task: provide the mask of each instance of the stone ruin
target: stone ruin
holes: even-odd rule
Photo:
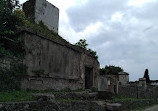
[[[23,5],[23,9],[27,18],[28,19],[37,23],[40,23],[38,22],[43,21],[44,24],[51,30],[57,33],[58,33],[58,29],[59,17],[59,9],[55,6],[45,0],[30,0],[26,2]]]
[[[24,59],[21,59],[20,63],[21,62],[27,66],[27,75],[22,77],[21,84],[21,89],[43,90],[50,89],[59,90],[68,89],[72,90],[81,89],[90,89],[94,87],[97,88],[99,73],[99,63],[96,57],[87,50],[75,45],[69,43],[61,37],[57,35],[52,35],[52,37],[46,37],[50,36],[41,32],[34,32],[26,29],[22,31],[15,34],[15,37],[20,40],[22,40],[24,44],[25,54]],[[23,4],[23,8],[27,18],[36,22],[42,21],[53,31],[57,32],[58,28],[59,12],[58,8],[57,8],[48,2],[44,0],[30,0]],[[11,65],[11,59],[3,58],[1,56],[0,61],[3,62],[3,67]]]

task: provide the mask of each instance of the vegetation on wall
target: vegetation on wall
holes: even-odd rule
[[[124,71],[121,67],[112,65],[107,66],[107,64],[105,67],[100,69],[100,75],[110,75],[111,74],[118,75],[119,72],[123,72]]]
[[[85,39],[81,39],[76,43],[74,44],[76,45],[83,48],[87,50],[93,55],[97,58],[98,58],[96,51],[94,51],[91,49],[87,49],[88,44],[87,44]]]

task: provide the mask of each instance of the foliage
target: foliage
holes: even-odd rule
[[[83,48],[87,50],[98,59],[98,57],[96,51],[94,51],[91,49],[87,49],[88,44],[87,44],[85,39],[81,39],[76,43],[74,44],[76,45]]]
[[[148,69],[146,69],[144,74],[144,78],[146,78],[146,83],[150,83],[150,79],[148,71]]]
[[[88,44],[87,44],[85,39],[80,39],[75,45],[79,46],[85,49],[87,49]]]
[[[8,90],[19,90],[20,88],[20,83],[21,77],[27,74],[27,68],[24,64],[18,63],[20,64],[15,64],[9,68],[4,68],[0,67],[0,82],[1,86],[0,87],[1,91]]]
[[[95,87],[91,87],[93,88],[90,88],[92,92],[98,92],[98,89]]]
[[[37,98],[36,98],[32,96],[31,97],[31,93],[27,93],[29,92],[23,90],[19,91],[11,90],[13,91],[10,91],[0,92],[0,102],[15,101],[28,101],[37,100]]]
[[[107,66],[106,64],[105,68],[101,68],[100,71],[100,75],[110,75],[111,74],[118,75],[119,72],[123,72],[124,71],[121,67],[112,65]]]
[[[18,40],[15,38],[13,38],[13,33],[14,35],[13,31],[3,31],[5,32],[1,32],[0,35],[3,35],[1,36],[0,37],[0,53],[10,56],[14,56],[19,58],[23,58],[25,54],[25,49],[23,43],[23,41],[19,40]]]
[[[17,5],[18,7],[18,0],[1,0],[0,3],[0,25],[1,23],[0,27],[0,31],[4,31],[9,30],[16,31],[16,25],[18,25],[19,19],[18,21],[18,16],[15,16],[13,13],[14,10]]]

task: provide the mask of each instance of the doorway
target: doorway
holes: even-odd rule
[[[89,88],[93,87],[93,68],[85,67],[85,89],[91,89]]]

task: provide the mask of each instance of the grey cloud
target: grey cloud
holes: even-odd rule
[[[146,68],[149,68],[150,74],[152,79],[156,77],[157,70],[158,56],[158,37],[157,39],[158,31],[157,33],[158,27],[158,15],[156,11],[158,8],[158,2],[154,3],[149,3],[140,8],[129,6],[127,4],[128,0],[105,0],[107,1],[101,0],[89,0],[86,4],[79,6],[75,6],[68,9],[67,12],[69,19],[70,26],[77,32],[81,32],[90,24],[94,24],[97,22],[101,22],[102,26],[98,28],[99,34],[89,34],[85,38],[88,43],[90,48],[96,51],[99,56],[99,61],[102,67],[109,64],[122,66],[126,71],[130,73],[130,79],[135,80],[139,78],[139,77],[143,77],[144,72]],[[115,12],[119,12],[123,13],[122,21],[112,21],[111,18]],[[108,29],[105,28],[108,27]]]
[[[86,26],[90,25],[88,24],[94,23],[98,21],[107,21],[107,19],[110,19],[112,14],[117,11],[125,10],[125,6],[127,6],[124,4],[127,4],[127,0],[109,0],[111,1],[107,0],[106,1],[104,0],[90,0],[85,4],[81,5],[72,7],[68,9],[67,8],[67,12],[70,22],[70,24],[76,32],[79,32],[84,30]]]

